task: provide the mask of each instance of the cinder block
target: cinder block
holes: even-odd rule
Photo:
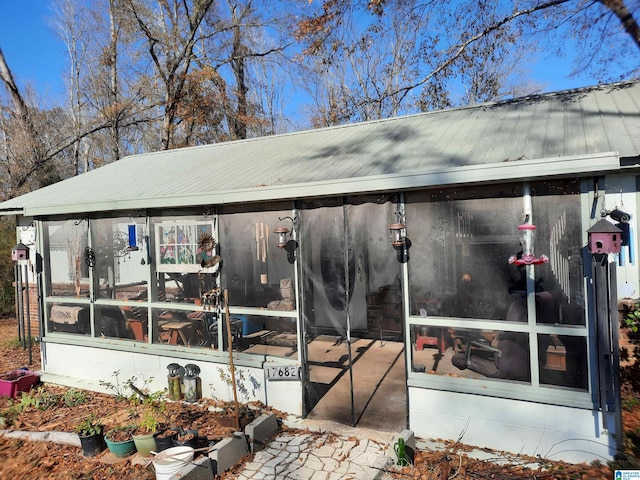
[[[392,467],[395,463],[395,461],[389,457],[384,455],[379,455],[375,460],[369,468],[365,468],[365,472],[363,473],[362,480],[380,480],[384,478],[389,478],[386,476],[391,466]]]
[[[395,437],[390,447],[389,452],[389,457],[393,459],[394,464],[397,464],[398,460],[398,456],[396,451],[398,443],[398,439],[401,438],[404,440],[405,450],[405,454],[409,462],[413,463],[415,457],[416,445],[415,435],[413,431],[409,430],[403,430],[400,434]]]
[[[224,439],[214,445],[212,451],[208,454],[211,461],[211,465],[213,472],[217,475],[222,473],[234,466],[245,456],[249,454],[249,449],[247,440],[243,432],[234,432],[233,436]]]
[[[201,457],[185,467],[170,477],[169,480],[214,480],[215,477],[211,469],[210,459],[206,457]]]
[[[279,428],[277,418],[275,414],[264,414],[254,420],[245,427],[245,432],[249,440],[249,444],[252,454],[265,448],[271,438],[278,432]]]

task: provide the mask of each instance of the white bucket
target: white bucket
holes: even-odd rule
[[[153,461],[154,468],[156,473],[156,480],[168,480],[175,474],[192,461],[194,456],[194,450],[192,447],[184,446],[178,446],[164,450],[156,455]]]

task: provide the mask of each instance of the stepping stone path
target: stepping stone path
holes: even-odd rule
[[[328,432],[315,432],[291,434],[284,432],[275,437],[265,449],[256,453],[252,461],[245,464],[236,478],[240,480],[266,480],[270,479],[287,480],[345,480],[374,478],[382,472],[371,467],[385,452],[386,446],[365,438],[359,439],[353,436],[339,435]]]

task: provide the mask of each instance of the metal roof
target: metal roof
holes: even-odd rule
[[[640,82],[636,81],[532,96],[511,100],[382,120],[223,143],[130,156],[87,173],[0,203],[0,213],[20,213],[30,216],[47,214],[208,205],[414,188],[424,186],[572,174],[578,175],[620,169],[620,157],[638,157],[640,153]]]

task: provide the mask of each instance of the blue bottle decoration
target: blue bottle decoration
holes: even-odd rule
[[[136,226],[135,224],[131,224],[127,226],[129,227],[128,228],[129,250],[136,250],[138,249],[136,239]]]

